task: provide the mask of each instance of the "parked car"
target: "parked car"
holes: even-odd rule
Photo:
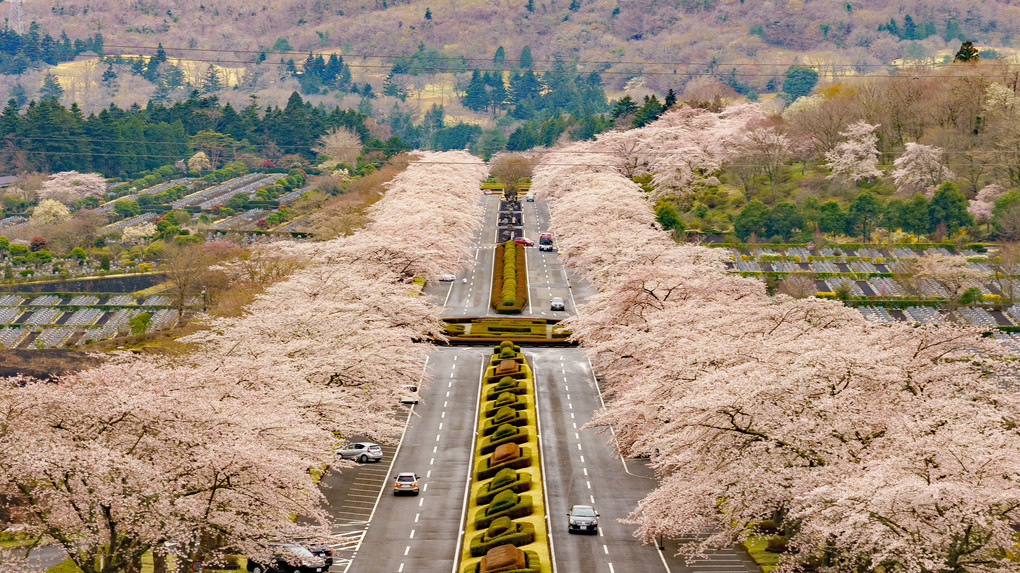
[[[274,554],[269,562],[263,563],[249,558],[247,565],[247,570],[253,573],[323,573],[328,567],[323,559],[315,555],[306,548],[296,544],[278,544],[271,547]]]
[[[331,567],[333,563],[333,552],[330,547],[322,544],[310,541],[299,541],[295,542],[309,551],[314,555],[323,560],[327,569]]]
[[[336,454],[345,459],[354,459],[362,463],[370,461],[381,461],[383,454],[381,447],[377,444],[368,442],[354,442],[337,450]]]
[[[550,305],[551,310],[556,311],[561,311],[565,310],[565,303],[563,298],[559,297],[552,297]]]
[[[534,241],[522,236],[514,238],[514,243],[519,244],[526,246],[534,246]]]
[[[399,495],[403,493],[409,493],[416,496],[419,494],[419,482],[420,476],[413,473],[401,473],[394,477],[394,495]]]
[[[455,275],[449,273],[439,274],[438,280],[442,282],[451,282],[455,280]]]
[[[586,505],[572,505],[568,514],[568,533],[581,532],[589,532],[595,534],[598,532],[598,519],[599,515],[592,506]]]
[[[420,397],[417,385],[404,385],[401,391],[401,394],[399,399],[400,403],[405,404],[409,403],[418,404],[420,400]]]

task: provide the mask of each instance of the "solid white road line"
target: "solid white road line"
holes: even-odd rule
[[[482,395],[482,383],[487,362],[483,359],[480,366],[476,404],[473,417],[472,443],[469,451],[473,452],[476,446],[479,412]],[[467,474],[465,484],[465,490],[461,512],[461,517],[458,529],[460,535],[459,539],[464,536],[466,514],[471,488],[473,468],[473,464],[468,464]],[[458,542],[455,551],[455,555],[453,562],[452,573],[458,573],[461,558],[460,543]]]

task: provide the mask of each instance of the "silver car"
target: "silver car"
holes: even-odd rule
[[[413,473],[408,472],[406,473],[401,473],[394,477],[394,495],[399,495],[403,493],[408,493],[417,496],[419,493],[419,482],[420,476]]]
[[[565,310],[565,303],[563,298],[559,297],[552,297],[550,307],[554,311],[561,311]]]
[[[354,442],[337,450],[335,453],[344,459],[353,459],[363,463],[370,461],[381,461],[383,454],[381,447],[378,444],[366,442]]]

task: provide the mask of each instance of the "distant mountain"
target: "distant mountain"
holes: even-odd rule
[[[87,0],[23,1],[23,22],[37,21],[51,36],[87,39],[101,33],[107,54],[152,54],[161,42],[168,56],[235,68],[281,67],[280,59],[302,62],[309,51],[342,53],[355,81],[369,80],[378,91],[397,55],[409,55],[423,47],[466,59],[453,61],[457,72],[493,68],[497,48],[503,45],[504,67],[514,67],[524,46],[529,46],[536,70],[549,69],[557,59],[582,72],[600,71],[607,89],[642,86],[660,93],[722,82],[740,93],[776,91],[787,67],[795,62],[817,66],[822,74],[880,72],[892,61],[936,61],[967,38],[988,54],[1011,55],[1020,35],[1020,8],[1015,0],[990,0],[961,3],[909,0],[502,0],[113,0],[102,2]],[[0,2],[0,17],[9,4]]]

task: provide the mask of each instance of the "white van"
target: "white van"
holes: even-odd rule
[[[402,389],[399,401],[403,404],[419,404],[420,398],[417,385],[404,385]]]

